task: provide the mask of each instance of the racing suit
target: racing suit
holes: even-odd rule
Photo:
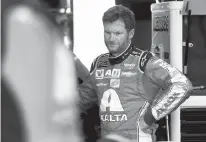
[[[192,88],[191,82],[177,69],[155,56],[150,52],[141,50],[133,46],[129,46],[122,54],[116,57],[112,57],[109,53],[98,56],[92,64],[91,68],[90,75],[79,88],[80,99],[79,104],[82,110],[89,108],[96,103],[100,106],[101,130],[101,135],[104,136],[110,134],[115,134],[123,136],[132,140],[139,140],[139,142],[151,142],[151,135],[139,130],[138,123],[142,117],[146,124],[151,125],[156,121],[159,120],[172,112],[189,96]]]
[[[99,135],[95,128],[98,128],[99,126],[99,115],[98,106],[96,105],[86,111],[86,115],[84,115],[85,113],[80,114],[80,116],[83,121],[83,129],[84,137],[86,142],[91,142],[96,141],[97,138],[98,140],[98,135]],[[75,62],[76,70],[77,74],[78,84],[82,84],[87,77],[89,76],[89,72],[87,68],[84,65],[77,57],[73,52],[73,57]],[[91,119],[93,120],[91,123]]]
[[[78,84],[84,83],[83,82],[87,77],[89,75],[89,71],[88,70],[84,65],[77,57],[74,53],[73,54],[72,52],[75,63],[76,69],[77,74],[76,72],[78,80]]]

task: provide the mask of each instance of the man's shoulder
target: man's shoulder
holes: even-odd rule
[[[154,55],[151,51],[145,50],[140,49],[136,47],[134,47],[132,53],[131,51],[131,55],[133,55],[133,56],[138,58],[138,67],[142,73],[143,71],[144,73],[147,64],[151,59]]]
[[[108,60],[109,56],[109,53],[105,53],[103,54],[102,54],[97,57],[98,59],[98,61],[103,60]]]
[[[109,57],[109,53],[106,53],[102,54],[96,57],[93,62],[94,63],[96,64],[103,61],[107,61]]]
[[[146,50],[142,52],[139,59],[139,65],[138,65],[140,70],[143,72],[144,72],[148,62],[150,62],[148,61],[152,59],[152,57],[154,57],[153,53],[149,51]]]
[[[94,71],[97,67],[102,67],[107,65],[108,63],[109,53],[106,53],[102,54],[96,57],[93,62],[91,66],[90,73]]]

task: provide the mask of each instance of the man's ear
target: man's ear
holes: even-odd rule
[[[129,38],[132,39],[134,35],[135,31],[135,29],[131,29],[129,32]]]

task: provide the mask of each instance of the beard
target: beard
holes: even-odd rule
[[[123,42],[122,44],[114,42],[106,42],[105,40],[105,44],[110,54],[114,55],[112,56],[117,56],[123,52],[128,48],[130,42],[128,41]]]
[[[113,55],[113,54],[117,54],[119,51],[121,47],[117,44],[106,44],[107,48],[109,52],[109,53]]]

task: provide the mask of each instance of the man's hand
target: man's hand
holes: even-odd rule
[[[139,125],[140,129],[145,133],[150,134],[156,133],[155,132],[158,127],[158,124],[153,123],[153,124],[149,126],[149,125],[145,123],[144,118],[143,116],[142,116],[139,121]]]

